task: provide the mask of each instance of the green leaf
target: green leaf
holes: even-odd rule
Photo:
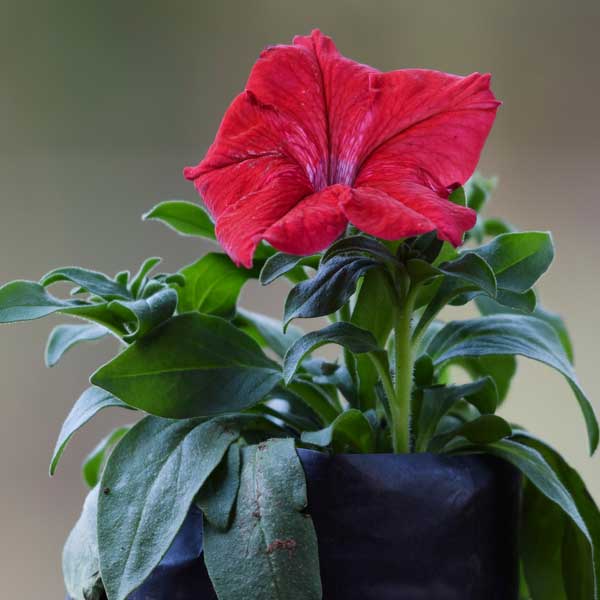
[[[442,273],[460,285],[465,287],[468,283],[490,296],[494,297],[497,292],[497,285],[496,276],[486,261],[475,254],[463,254],[454,260],[441,264],[438,268]]]
[[[515,227],[508,222],[502,219],[494,218],[488,218],[483,221],[483,231],[485,235],[491,237],[495,237],[502,234],[508,233],[512,233],[516,231]]]
[[[366,353],[381,350],[373,334],[350,323],[341,321],[334,323],[318,331],[311,332],[296,341],[289,349],[284,357],[283,371],[285,383],[289,383],[298,369],[305,356],[319,347],[329,343],[337,344],[349,349],[352,353]]]
[[[237,315],[237,319],[241,324],[243,329],[272,349],[278,356],[283,357],[291,345],[297,340],[304,335],[304,331],[297,327],[289,326],[284,334],[282,322],[262,314],[238,308]]]
[[[449,366],[457,366],[463,369],[474,379],[490,376],[494,381],[498,396],[498,406],[504,401],[509,391],[511,382],[517,370],[517,363],[515,357],[511,355],[496,355],[490,356],[459,358],[449,362]]]
[[[370,422],[360,410],[354,409],[349,409],[337,417],[328,427],[318,431],[302,432],[301,439],[305,443],[321,447],[333,446],[343,452],[347,446],[361,453],[371,453],[375,451],[375,434]]]
[[[139,270],[132,280],[130,287],[131,294],[135,298],[139,297],[140,293],[143,290],[148,274],[163,260],[158,257],[152,257],[143,262]]]
[[[238,297],[243,286],[252,276],[252,271],[236,267],[226,254],[218,253],[209,253],[196,262],[183,268],[179,273],[185,277],[185,285],[178,288],[179,303],[178,307],[179,313],[192,312],[199,312],[231,318],[234,314]]]
[[[560,340],[564,350],[570,361],[572,364],[574,361],[574,351],[570,336],[565,323],[561,316],[557,313],[548,310],[538,305],[533,315],[549,324],[555,331]]]
[[[267,285],[273,282],[282,276],[290,274],[291,275],[298,270],[299,266],[304,263],[311,262],[311,257],[292,255],[279,252],[267,258],[260,272],[259,280],[262,285]],[[301,280],[302,271],[297,279]],[[314,263],[312,266],[316,266]]]
[[[546,461],[540,452],[533,448],[514,440],[504,440],[483,446],[475,447],[482,451],[499,457],[511,463],[521,471],[532,485],[536,487],[539,492],[562,510],[585,539],[587,543],[591,544],[590,534],[573,498],[556,473]],[[553,535],[553,531],[544,531],[543,542],[538,539],[538,543],[546,543],[546,538]],[[585,596],[572,596],[579,599],[583,600]],[[530,588],[534,598],[536,598],[535,591]],[[549,537],[548,541],[552,543],[554,537]],[[593,600],[592,596],[586,596],[587,599]],[[554,596],[550,596],[550,600],[554,600]],[[544,600],[548,597],[543,595]]]
[[[62,562],[63,575],[66,589],[71,600],[102,600],[106,598],[100,574],[98,551],[98,545],[96,525],[98,498],[99,490],[96,488],[89,492],[86,498],[81,515],[73,529],[70,533],[63,549]]]
[[[467,201],[465,191],[462,186],[457,186],[451,193],[448,198],[448,200],[460,206],[465,207],[467,206]]]
[[[75,404],[64,422],[57,440],[50,465],[50,475],[54,474],[59,461],[72,435],[101,410],[109,407],[130,408],[119,399],[104,391],[96,387],[91,387],[84,391]]]
[[[70,324],[65,324],[54,327],[48,339],[45,352],[45,362],[48,367],[52,367],[56,365],[65,353],[74,346],[82,342],[98,340],[106,336],[109,332],[105,327],[93,324],[88,325]]]
[[[210,521],[205,521],[204,538],[205,561],[214,587],[219,597],[229,600],[322,600],[317,541],[312,521],[304,513],[307,503],[305,476],[292,440],[270,440],[260,445],[243,448],[241,481],[233,523],[227,532],[211,526]]]
[[[467,196],[467,206],[477,212],[481,212],[487,203],[491,194],[497,186],[497,182],[496,178],[485,178],[476,172],[465,185],[465,192]]]
[[[438,386],[425,388],[422,392],[422,398],[418,413],[417,432],[415,444],[417,451],[425,451],[441,420],[460,399],[465,398],[478,408],[483,413],[494,413],[497,403],[497,392],[492,378],[486,377],[472,383],[456,386]]]
[[[146,299],[141,299],[130,301],[113,301],[107,306],[122,322],[133,322],[132,332],[123,336],[123,340],[129,343],[145,335],[169,319],[174,313],[177,306],[178,297],[176,291],[164,287]]]
[[[371,269],[379,265],[371,258],[357,258],[351,257],[335,257],[320,266],[316,274],[313,278],[298,284],[291,290],[286,300],[284,314],[284,324],[287,325],[293,318],[307,318],[325,316],[334,312],[343,306],[355,291],[358,279]]]
[[[142,216],[143,220],[159,220],[175,231],[183,235],[204,237],[215,240],[215,236],[214,225],[206,211],[197,204],[185,201],[172,200],[162,202],[157,205],[147,213]]]
[[[497,415],[489,414],[485,414],[463,423],[456,428],[446,433],[433,437],[427,451],[436,453],[443,452],[446,445],[452,440],[456,438],[462,437],[475,444],[489,444],[497,442],[512,435],[512,428],[506,421]]]
[[[379,262],[395,265],[399,264],[397,258],[390,252],[386,246],[376,239],[362,235],[357,235],[343,238],[337,241],[329,247],[323,256],[322,263],[326,262],[337,256],[365,256],[376,260]]]
[[[146,417],[129,431],[111,454],[103,473],[98,508],[98,537],[100,565],[108,597],[112,600],[124,600],[143,583],[166,553],[179,530],[197,493],[224,457],[230,445],[238,438],[239,434],[227,421],[217,419],[206,421],[196,419],[179,421],[166,420],[154,417]]]
[[[125,426],[116,429],[109,435],[103,439],[85,459],[82,468],[83,479],[90,488],[94,488],[99,483],[103,467],[114,446],[121,440],[131,427]]]
[[[171,319],[145,337],[138,340],[110,362],[99,369],[91,378],[92,383],[107,390],[130,405],[155,415],[171,418],[183,418],[215,415],[246,409],[260,401],[282,380],[279,366],[265,356],[256,342],[223,318],[189,312]]]
[[[429,266],[432,272],[432,276],[443,275],[443,279],[432,299],[428,303],[414,331],[414,336],[419,336],[446,304],[458,296],[467,292],[482,293],[495,297],[497,293],[497,285],[494,273],[485,260],[474,254],[464,254],[453,260],[443,263],[437,267]]]
[[[40,279],[40,283],[44,288],[57,282],[65,281],[69,281],[82,288],[91,294],[108,300],[117,299],[129,300],[133,298],[125,285],[121,284],[102,273],[78,267],[66,267],[53,270]]]
[[[534,305],[533,315],[549,324],[555,331],[558,336],[565,351],[571,363],[573,363],[574,355],[572,343],[568,331],[564,322],[560,315],[545,309],[539,305]],[[481,297],[477,297],[476,302],[477,308],[482,315],[490,315],[502,313],[518,314],[518,309],[503,305],[496,302],[489,298]]]
[[[499,289],[520,293],[528,291],[546,271],[549,267],[554,257],[554,249],[551,235],[546,232],[522,232],[518,233],[509,233],[498,236],[488,244],[467,252],[476,254],[485,260],[491,267],[495,273]]]
[[[229,448],[225,457],[202,487],[195,500],[196,504],[202,511],[205,519],[209,521],[214,527],[224,530],[228,529],[236,502],[240,483],[241,467],[241,450],[239,444],[232,444]]]
[[[78,300],[61,300],[49,294],[40,284],[29,281],[15,281],[6,284],[0,288],[0,323],[7,323],[38,319],[62,310],[86,305],[86,303]]]
[[[394,295],[390,287],[387,273],[379,269],[373,269],[366,273],[361,284],[351,316],[351,322],[355,325],[372,333],[380,346],[384,349],[392,328],[395,303]],[[354,357],[358,379],[358,405],[363,410],[375,407],[377,402],[376,387],[379,376],[370,356],[358,355]]]
[[[118,319],[108,310],[106,302],[92,304],[79,300],[62,300],[51,295],[39,283],[28,281],[15,281],[7,284],[0,288],[0,323],[8,323],[38,319],[57,312],[68,315],[82,318],[103,325],[117,335],[121,336],[127,333]]]
[[[580,405],[587,427],[590,449],[592,453],[597,449],[599,433],[598,424],[592,407],[577,379],[576,375],[556,333],[547,323],[535,317],[520,315],[500,314],[479,319],[451,322],[438,332],[428,346],[427,351],[437,366],[454,359],[465,357],[477,357],[499,355],[520,355],[544,363],[562,373],[569,383]]]
[[[594,599],[598,597],[597,587],[600,580],[600,512],[580,476],[562,457],[559,453],[544,442],[524,432],[519,432],[515,437],[516,441],[539,452],[557,475],[572,497],[590,533],[592,546],[585,536],[565,514],[532,486],[526,486],[524,493],[524,517],[522,521],[521,550],[527,582],[535,597],[541,597],[553,600],[560,598],[571,600]]]
[[[284,389],[285,394],[278,395],[290,402],[290,393],[311,409],[319,418],[323,423],[328,424],[332,422],[337,416],[341,412],[341,408],[335,404],[321,386],[315,383],[297,378]]]

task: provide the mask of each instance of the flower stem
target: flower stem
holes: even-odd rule
[[[394,379],[395,387],[395,396],[391,399],[392,427],[392,440],[395,453],[409,453],[411,449],[410,433],[411,429],[411,405],[413,381],[414,357],[411,336],[411,323],[415,300],[415,290],[411,290],[404,298],[402,305],[398,308],[395,320],[394,329],[395,373]]]

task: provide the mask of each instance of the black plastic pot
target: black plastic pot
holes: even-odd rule
[[[307,476],[309,507],[318,535],[324,600],[518,600],[518,571],[517,542],[521,481],[518,472],[506,463],[489,456],[450,457],[425,454],[401,455],[329,455],[301,449],[299,454]],[[182,529],[165,558],[142,587],[130,596],[130,600],[216,600],[202,558],[201,514],[194,508],[190,513]]]

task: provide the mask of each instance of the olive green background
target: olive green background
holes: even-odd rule
[[[252,64],[263,46],[288,40],[317,26],[333,36],[342,52],[380,68],[427,67],[465,74],[475,70],[492,71],[494,91],[504,102],[480,165],[485,174],[499,174],[501,185],[491,210],[523,228],[553,230],[558,253],[554,267],[541,286],[545,305],[566,315],[576,346],[578,372],[592,399],[600,399],[598,372],[598,247],[600,127],[599,111],[600,5],[590,1],[461,1],[343,0],[181,1],[0,0],[0,279],[37,278],[53,267],[74,264],[112,272],[135,267],[146,256],[161,255],[171,270],[194,259],[208,248],[200,242],[181,238],[157,224],[140,222],[140,215],[158,201],[169,198],[195,199],[194,189],[181,176],[182,166],[198,162],[211,140],[227,104],[241,89]],[[78,471],[83,456],[122,415],[104,414],[73,440],[53,480],[47,477],[47,464],[61,423],[94,367],[111,357],[112,343],[107,341],[71,354],[53,370],[44,369],[42,355],[46,335],[56,321],[48,320],[0,329],[0,596],[15,599],[61,599],[60,553],[63,540],[79,512],[84,492]],[[596,497],[600,497],[599,459],[588,459],[583,423],[566,383],[557,375],[537,365],[523,364],[504,413],[551,441],[583,471]],[[253,284],[244,292],[246,305],[275,314],[281,312],[283,287],[264,290]]]

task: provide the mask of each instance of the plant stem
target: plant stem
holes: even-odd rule
[[[411,404],[413,381],[414,357],[411,336],[411,323],[415,300],[416,291],[414,288],[404,296],[404,300],[397,311],[394,327],[395,375],[394,379],[395,387],[395,396],[390,399],[392,418],[392,436],[394,452],[399,453],[409,453],[411,449],[410,435],[411,425]]]

